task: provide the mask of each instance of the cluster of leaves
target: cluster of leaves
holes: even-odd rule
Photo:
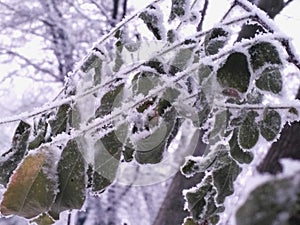
[[[204,139],[209,146],[204,155],[198,158],[189,158],[181,169],[183,174],[189,177],[197,173],[205,173],[204,177],[196,187],[185,191],[188,209],[191,213],[192,218],[187,218],[185,224],[217,224],[224,207],[225,198],[234,193],[234,182],[242,170],[242,164],[249,164],[253,159],[254,155],[252,151],[261,138],[269,142],[278,138],[280,130],[285,122],[276,108],[267,107],[262,104],[266,93],[280,99],[283,87],[282,70],[287,63],[280,53],[284,48],[273,38],[262,40],[258,38],[245,44],[234,43],[232,47],[228,44],[233,35],[230,26],[217,27],[205,33],[187,38],[180,33],[180,29],[166,29],[163,25],[164,14],[157,5],[151,5],[137,16],[146,26],[157,42],[154,46],[162,50],[143,61],[136,60],[133,65],[128,66],[126,56],[129,52],[133,56],[140,55],[143,51],[141,43],[149,41],[140,34],[136,35],[137,41],[129,40],[129,30],[127,26],[119,26],[112,38],[115,44],[109,55],[103,46],[96,46],[83,62],[77,72],[67,85],[66,94],[63,100],[70,99],[69,103],[61,104],[57,110],[47,112],[38,118],[33,127],[22,120],[15,132],[11,149],[2,156],[0,164],[0,181],[6,188],[0,207],[2,215],[19,215],[39,224],[52,224],[64,210],[81,208],[88,190],[99,194],[114,181],[120,162],[131,162],[141,164],[157,164],[163,160],[165,153],[178,132],[184,119],[192,121],[195,127],[207,130]],[[186,11],[195,6],[184,0],[173,0],[170,14],[168,18],[168,22],[190,23]],[[241,209],[238,215],[244,215],[245,210]],[[76,82],[76,75],[83,78]],[[77,87],[71,86],[75,82]]]

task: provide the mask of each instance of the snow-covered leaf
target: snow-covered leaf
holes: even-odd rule
[[[233,183],[236,179],[238,175],[241,171],[241,169],[238,165],[228,154],[224,154],[223,156],[218,159],[223,165],[220,165],[217,169],[213,170],[212,174],[213,178],[213,183],[217,190],[217,194],[216,199],[217,203],[220,204],[224,202],[226,197],[234,193],[234,188]]]
[[[238,137],[240,146],[245,149],[250,149],[253,147],[254,147],[258,140],[259,136],[259,130],[258,125],[255,121],[255,116],[256,118],[257,114],[255,111],[251,111],[247,113],[246,117],[240,127]]]
[[[142,19],[147,26],[148,28],[153,34],[156,38],[158,40],[162,40],[164,35],[164,30],[162,20],[162,13],[159,9],[154,6],[150,6],[150,7],[145,10],[145,11],[141,13],[139,17]]]
[[[251,65],[254,71],[266,65],[275,64],[273,65],[278,65],[282,64],[279,53],[277,49],[274,45],[269,42],[260,42],[255,44],[249,48],[250,60]]]
[[[211,222],[208,224],[217,224],[219,217],[217,214],[223,211],[225,209],[221,206],[217,206],[214,197],[216,195],[216,191],[212,183],[212,177],[208,176],[196,187],[189,190],[185,191],[185,197],[186,199],[188,204],[188,208],[194,220],[200,222],[200,224],[206,221]]]
[[[55,172],[50,172],[55,164],[55,157],[52,156],[51,149],[43,148],[36,152],[29,154],[15,171],[10,180],[6,191],[3,196],[1,204],[1,213],[4,215],[16,215],[28,218],[32,218],[49,210],[55,198],[56,181]]]
[[[205,38],[204,45],[206,55],[213,55],[218,53],[221,48],[223,48],[227,41],[229,33],[222,28],[214,28],[207,34]]]
[[[96,119],[97,117],[101,117],[111,113],[112,109],[114,105],[115,104],[120,102],[122,97],[123,87],[124,89],[124,84],[122,84],[109,91],[102,97],[101,101],[101,105],[96,109],[95,115]]]
[[[269,67],[265,69],[260,76],[256,81],[256,86],[260,89],[266,91],[273,92],[271,93],[278,94],[282,89],[282,84],[283,86],[282,79],[282,78],[280,70],[277,68],[276,68]]]
[[[71,108],[69,104],[64,104],[60,106],[54,118],[49,121],[49,123],[51,127],[51,136],[55,136],[62,133],[63,132],[65,132],[68,126],[69,120],[69,115]]]
[[[98,70],[101,69],[103,61],[97,54],[98,53],[92,52],[88,58],[86,59],[81,67],[81,70],[86,73],[93,68],[99,72]]]
[[[201,64],[200,64],[198,72],[199,83],[202,84],[202,83],[205,79],[209,77],[209,76],[212,72],[213,71],[213,67],[209,65]]]
[[[34,137],[32,141],[30,141],[28,145],[28,149],[33,149],[38,148],[44,141],[45,143],[45,137],[47,132],[48,124],[45,116],[42,116],[39,120],[36,126],[35,128],[34,126],[34,132],[33,132]]]
[[[118,40],[115,44],[115,57],[113,69],[114,72],[118,72],[123,64],[124,64],[124,59],[123,61],[122,53],[124,45],[121,41],[122,40]]]
[[[171,12],[169,17],[169,21],[173,20],[177,17],[181,17],[185,15],[187,7],[188,7],[189,0],[172,0]]]
[[[229,142],[230,150],[230,154],[234,159],[240,163],[244,163],[249,164],[253,159],[253,153],[249,152],[250,151],[245,151],[242,149],[241,148],[238,142],[238,129],[236,128],[233,132],[233,134]]]
[[[189,66],[189,62],[190,62],[193,55],[193,48],[180,48],[178,52],[176,54],[174,58],[170,67],[170,74],[175,75],[176,73],[185,69]]]
[[[271,141],[275,139],[277,135],[278,135],[281,128],[281,118],[280,114],[276,111],[274,110],[270,110],[266,109],[264,113],[264,115],[263,119],[260,123],[260,130],[261,134],[267,141]]]
[[[247,199],[243,205],[237,210],[236,215],[236,225],[265,225],[284,224],[295,225],[299,224],[299,213],[300,191],[299,172],[292,177],[290,177],[279,179],[274,179],[263,184],[255,188],[249,195]]]
[[[55,219],[57,219],[61,211],[72,209],[80,209],[82,206],[85,199],[85,162],[76,140],[70,140],[67,144],[62,151],[60,159],[57,166],[58,182],[58,192],[54,203],[51,209],[50,215]]]
[[[11,149],[5,153],[1,155],[0,162],[0,183],[4,185],[6,185],[8,182],[11,175],[21,161],[25,155],[27,151],[28,139],[30,134],[31,126],[27,123],[21,120],[17,128],[13,137]]]
[[[153,164],[158,163],[162,160],[164,152],[170,142],[170,138],[175,138],[171,135],[176,123],[176,119],[177,113],[174,107],[169,107],[162,115],[163,120],[154,131],[154,132],[145,138],[141,139],[135,143],[135,157],[136,161],[142,164],[146,164],[150,163]]]
[[[188,159],[181,168],[181,170],[182,174],[186,176],[186,177],[190,177],[194,175],[195,173],[199,172],[199,168],[198,163],[196,160],[192,159]]]
[[[217,71],[217,79],[221,86],[225,88],[232,88],[237,90],[241,92],[246,92],[248,88],[250,80],[250,76],[251,76],[248,66],[247,58],[245,54],[238,52],[233,52],[235,53],[231,53],[227,58],[226,61],[222,67]]]
[[[119,164],[123,145],[122,140],[118,140],[117,132],[112,131],[108,134],[96,142],[94,146],[94,168],[92,188],[93,191],[102,191],[114,181]]]

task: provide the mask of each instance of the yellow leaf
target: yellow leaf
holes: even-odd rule
[[[55,177],[51,176],[48,169],[52,167],[54,162],[48,159],[54,158],[50,157],[49,148],[43,148],[38,151],[27,156],[15,171],[11,177],[6,191],[4,195],[0,206],[0,210],[3,215],[16,215],[28,218],[32,218],[40,214],[48,211],[54,200],[55,194]]]

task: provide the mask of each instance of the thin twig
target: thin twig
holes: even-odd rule
[[[202,31],[203,27],[204,20],[205,18],[209,3],[209,0],[205,0],[203,7],[203,9],[201,11],[201,19],[197,27],[197,31],[200,32],[198,31]]]
[[[231,12],[235,7],[237,3],[235,2],[237,1],[233,2],[230,8],[229,9],[222,18],[221,21],[221,22],[224,21]]]
[[[292,1],[293,3],[293,0],[288,0],[288,1],[284,3],[284,7],[288,6]]]

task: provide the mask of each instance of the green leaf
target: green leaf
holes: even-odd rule
[[[199,83],[202,84],[204,80],[210,76],[213,71],[213,67],[209,65],[201,64],[199,67],[198,73]]]
[[[254,23],[254,25],[252,20],[251,23],[252,24],[243,24],[242,28],[237,39],[237,42],[239,42],[243,39],[249,39],[254,38],[257,34],[266,33],[266,30],[258,23]]]
[[[199,169],[198,162],[193,159],[188,159],[184,164],[181,169],[182,174],[186,176],[187,177],[193,176],[193,175],[199,171]]]
[[[249,48],[250,60],[251,65],[254,71],[266,65],[272,64],[277,65],[281,65],[282,63],[281,58],[280,60],[280,55],[276,47],[272,44],[268,42],[260,42],[256,44],[255,44]]]
[[[55,221],[48,213],[44,213],[39,216],[39,217],[34,219],[29,222],[31,223],[36,223],[38,225],[51,225],[55,223]]]
[[[33,140],[29,142],[28,147],[29,150],[37,148],[43,143],[45,142],[45,137],[47,132],[48,124],[45,116],[42,116],[39,120],[38,124],[37,125],[34,130],[34,138]]]
[[[213,183],[214,185],[217,189],[217,195],[216,200],[218,204],[220,204],[224,202],[226,197],[234,193],[234,188],[233,183],[236,179],[238,175],[241,171],[241,169],[238,165],[228,154],[224,154],[223,157],[219,158],[218,160],[223,165],[220,165],[217,169],[213,170],[212,177],[213,175]]]
[[[170,137],[175,138],[171,135],[176,123],[176,119],[177,113],[174,107],[169,107],[162,116],[162,121],[153,133],[147,137],[142,139],[135,142],[135,157],[136,161],[142,164],[149,164],[147,163],[153,164],[158,163],[162,160],[164,151],[168,146],[170,142]]]
[[[238,142],[238,129],[236,128],[233,133],[232,137],[229,142],[230,148],[230,154],[234,159],[240,163],[244,163],[248,164],[252,161],[254,156],[253,155],[251,152],[245,151],[242,149],[241,148]]]
[[[250,149],[253,147],[254,147],[258,140],[259,136],[259,132],[258,125],[255,121],[255,117],[257,116],[257,113],[253,111],[249,111],[251,112],[248,112],[245,119],[241,125],[239,129],[239,135],[238,133],[239,142],[240,146],[245,149]]]
[[[285,178],[279,179],[274,179],[263,184],[255,188],[249,195],[245,203],[237,210],[236,217],[236,225],[269,225],[278,224],[291,225],[295,225],[299,224],[299,209],[300,195],[299,170],[298,173],[292,177]]]
[[[263,119],[260,123],[260,130],[261,134],[267,141],[271,141],[274,140],[279,133],[281,128],[281,118],[280,114],[276,111],[274,110],[270,110],[266,109],[264,113],[264,115]]]
[[[116,45],[115,50],[116,48],[115,57],[115,58],[113,70],[114,72],[118,72],[123,64],[124,64],[124,61],[122,57],[123,45],[120,40],[118,40],[115,45]]]
[[[173,20],[177,17],[183,17],[185,15],[188,1],[186,0],[172,0],[171,12],[169,17],[169,21]]]
[[[162,40],[163,34],[163,30],[160,16],[162,16],[162,12],[160,10],[153,6],[150,6],[150,8],[148,8],[143,12],[140,14],[139,18],[141,18],[147,26],[148,28],[153,34],[156,38],[158,40]]]
[[[56,182],[55,171],[52,171],[55,164],[55,159],[48,148],[43,148],[36,152],[29,154],[15,171],[11,178],[6,191],[3,196],[1,204],[1,213],[6,216],[11,215],[16,215],[28,218],[32,218],[49,210],[54,200],[55,196]]]
[[[164,66],[164,63],[160,60],[156,58],[154,58],[152,59],[144,64],[144,65],[156,70],[157,73],[162,74],[166,74]]]
[[[101,59],[100,58],[96,52],[92,52],[92,54],[90,54],[90,56],[86,59],[81,67],[81,70],[84,72],[89,72],[93,67],[95,70],[95,72],[100,72],[100,71],[102,67],[103,60]]]
[[[251,76],[248,66],[247,58],[245,54],[237,52],[230,54],[227,59],[223,66],[217,71],[217,79],[221,86],[225,88],[232,88],[237,90],[241,92],[246,92],[248,88],[250,80],[250,76]]]
[[[219,218],[217,214],[223,211],[225,207],[219,206],[217,206],[214,197],[216,195],[216,191],[213,187],[212,182],[212,178],[211,176],[207,176],[197,187],[186,191],[185,196],[186,199],[188,204],[188,208],[194,220],[200,222],[200,224],[205,222],[210,221],[210,224],[217,224]]]
[[[188,67],[190,62],[193,55],[193,48],[180,48],[178,52],[176,54],[173,60],[171,66],[170,64],[170,69],[169,71],[171,75],[175,75],[176,73],[181,71],[187,68]]]
[[[278,94],[282,89],[282,85],[283,85],[281,73],[279,69],[277,68],[275,68],[269,67],[265,69],[260,76],[256,81],[256,86],[260,89],[266,91],[273,92],[271,93]]]
[[[214,123],[213,128],[210,132],[210,138],[212,138],[218,135],[224,136],[225,131],[228,125],[229,118],[230,116],[230,112],[228,110],[224,110],[215,114],[215,119]]]
[[[114,104],[117,104],[121,102],[122,95],[124,87],[124,84],[122,84],[109,91],[103,96],[101,100],[101,104],[97,109],[95,113],[96,118],[99,117],[101,117],[111,113]]]
[[[51,127],[51,136],[53,137],[57,135],[58,134],[62,134],[60,133],[65,132],[68,126],[69,119],[69,113],[71,109],[70,105],[68,104],[64,104],[59,107],[59,108],[54,119],[50,120],[49,123]]]
[[[94,167],[93,182],[92,191],[102,191],[114,181],[115,179],[120,160],[123,144],[116,134],[122,131],[113,131],[108,134],[96,142],[94,147],[95,151],[94,162]]]
[[[196,223],[192,218],[186,218],[184,221],[183,225],[198,225],[197,221]]]
[[[0,183],[6,186],[7,182],[8,184],[9,179],[13,172],[21,161],[25,155],[27,151],[28,139],[30,134],[31,128],[31,126],[25,122],[21,120],[17,128],[13,137],[12,144],[12,146],[10,150],[2,155],[1,154],[0,169]]]
[[[205,36],[204,45],[204,47],[206,55],[213,55],[218,53],[221,48],[223,48],[227,41],[229,33],[222,28],[214,28]]]
[[[58,180],[59,186],[58,187],[59,191],[57,195],[54,203],[51,209],[50,215],[55,219],[57,219],[61,211],[72,209],[80,209],[84,203],[85,197],[85,162],[76,140],[69,140],[67,144],[62,151],[61,156],[58,162],[57,168]]]

